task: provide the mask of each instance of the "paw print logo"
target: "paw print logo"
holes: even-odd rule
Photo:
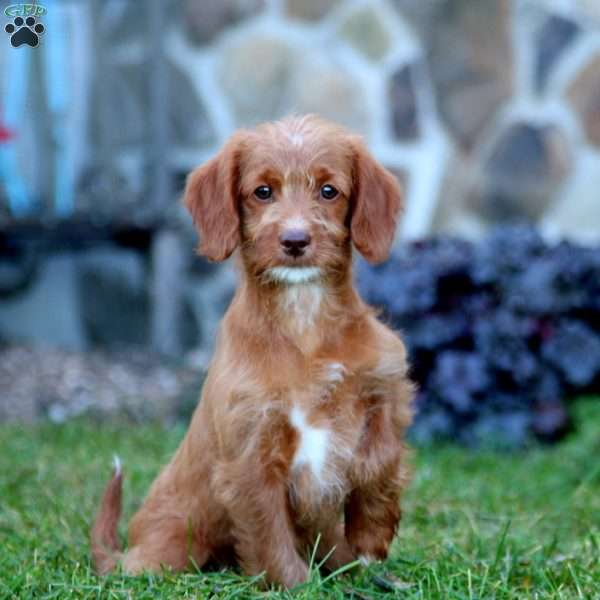
[[[5,32],[11,35],[10,41],[12,46],[16,48],[24,44],[35,47],[39,44],[39,36],[44,33],[46,27],[41,23],[36,23],[36,19],[32,16],[27,17],[24,21],[23,17],[17,16],[12,23],[8,23],[5,27]]]

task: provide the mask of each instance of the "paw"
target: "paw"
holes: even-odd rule
[[[373,556],[369,554],[363,554],[358,556],[358,559],[362,566],[367,567],[372,564],[377,562],[381,562],[378,559]]]
[[[285,568],[279,582],[278,578],[274,578],[274,581],[283,585],[288,589],[291,589],[308,581],[309,577],[309,570],[307,565],[300,561],[295,564],[290,564]]]
[[[353,552],[363,566],[368,566],[374,563],[382,561],[387,558],[389,551],[390,543],[385,541],[388,537],[387,532],[379,531],[374,531],[367,534],[363,533],[359,539],[349,540]]]
[[[40,23],[36,23],[36,19],[31,15],[24,20],[21,16],[16,16],[12,23],[8,23],[5,27],[5,32],[11,35],[10,41],[12,46],[16,48],[24,44],[35,48],[39,43],[39,36],[44,33],[45,29],[44,25]]]

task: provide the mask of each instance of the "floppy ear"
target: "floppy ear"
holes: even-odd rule
[[[184,202],[200,235],[198,251],[212,261],[222,261],[230,256],[240,242],[240,221],[238,209],[239,161],[241,141],[238,135],[229,140],[219,154],[195,170],[188,176],[184,196]]]
[[[352,213],[350,226],[352,241],[361,254],[371,263],[378,263],[387,259],[395,233],[400,210],[402,206],[402,193],[400,185],[394,175],[380,165],[371,155],[360,140],[353,140],[354,161],[352,204]]]

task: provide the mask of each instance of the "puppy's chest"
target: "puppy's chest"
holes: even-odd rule
[[[292,401],[286,418],[294,433],[294,443],[290,466],[290,477],[293,497],[299,504],[316,505],[323,501],[339,499],[348,491],[348,473],[353,462],[357,460],[356,455],[365,424],[365,411],[361,408],[360,381],[348,373],[341,363],[331,362],[323,365],[320,376],[313,378],[312,385],[307,383],[303,389],[290,396],[298,402]]]
[[[340,498],[347,492],[348,482],[347,476],[360,440],[361,432],[360,420],[348,418],[350,415],[325,416],[321,414],[315,415],[299,406],[293,406],[289,412],[288,419],[295,435],[295,442],[289,470],[293,498],[298,504],[317,505],[326,499],[330,501]]]

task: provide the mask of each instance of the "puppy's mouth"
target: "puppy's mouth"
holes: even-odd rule
[[[315,266],[276,266],[266,270],[263,277],[270,282],[284,283],[289,285],[300,284],[315,283],[321,278],[322,272],[320,268]]]

